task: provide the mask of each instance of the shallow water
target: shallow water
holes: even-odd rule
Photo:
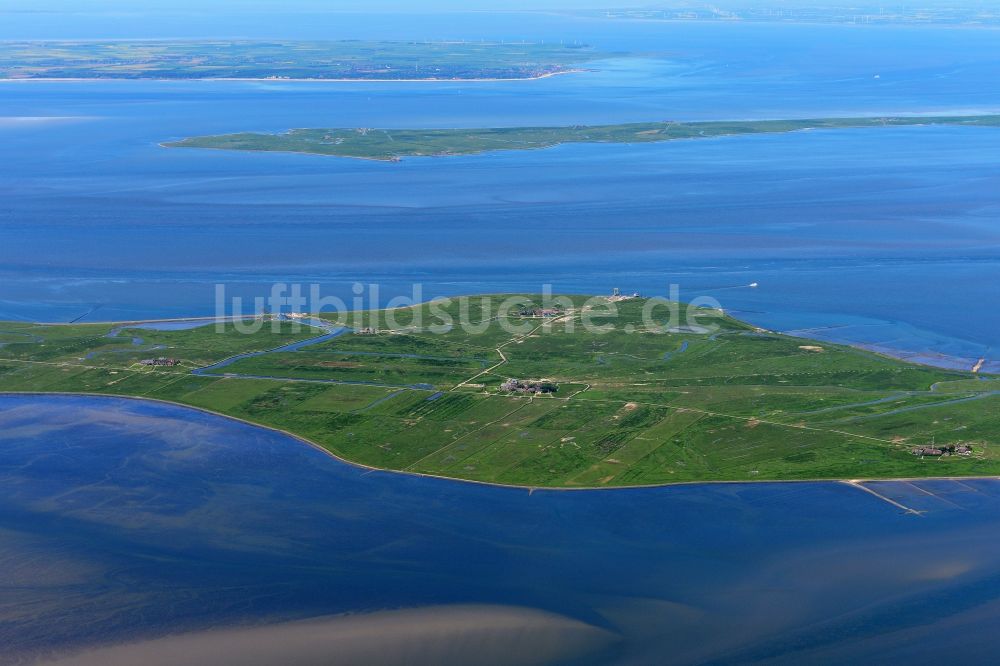
[[[584,650],[593,662],[650,663],[669,655],[674,663],[771,657],[792,662],[806,657],[830,664],[865,657],[973,660],[998,647],[995,632],[979,632],[982,623],[996,622],[1000,595],[999,482],[983,480],[872,484],[875,491],[923,513],[914,515],[846,484],[822,483],[696,485],[613,491],[533,491],[370,471],[345,464],[287,436],[178,406],[105,397],[0,396],[0,550],[6,569],[0,640],[8,657],[139,641],[186,633],[358,612],[413,609],[412,627],[440,606],[471,605],[491,609],[475,621],[481,631],[502,631],[495,614],[545,612],[605,637]],[[430,646],[431,635],[418,632],[398,646],[404,655]],[[310,663],[304,652],[300,662],[290,644],[287,663]]]

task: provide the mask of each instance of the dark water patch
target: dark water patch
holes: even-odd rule
[[[268,350],[244,353],[233,356],[216,363],[196,369],[192,372],[197,375],[210,376],[219,375],[217,371],[246,359],[276,353],[295,352],[307,347],[325,342],[333,339],[348,332],[347,328],[334,326],[318,320],[309,320],[317,322],[316,326],[328,331],[327,333],[311,338],[291,343]]]
[[[406,391],[405,389],[401,389],[390,392],[386,395],[375,400],[362,408],[355,410],[358,413],[362,413],[370,410],[383,403],[388,401]]]
[[[9,655],[28,655],[44,648],[123,642],[206,628],[389,609],[468,604],[539,609],[620,635],[614,654],[595,653],[593,663],[656,663],[667,653],[674,663],[697,663],[749,653],[793,660],[804,653],[812,663],[855,646],[849,626],[863,627],[867,655],[901,655],[898,638],[915,629],[942,640],[926,642],[921,664],[944,658],[956,636],[1000,647],[996,632],[963,634],[962,621],[986,613],[995,623],[1000,595],[1000,483],[985,480],[917,482],[924,491],[885,481],[876,490],[903,502],[929,499],[918,517],[846,484],[817,483],[696,485],[612,491],[519,490],[366,470],[347,465],[286,436],[212,415],[166,404],[98,397],[2,396],[0,404],[0,543],[5,563],[4,598],[10,600],[0,638]]]
[[[689,342],[684,339],[676,350],[669,352],[665,352],[662,357],[663,360],[668,361],[676,355],[685,352],[689,346]]]

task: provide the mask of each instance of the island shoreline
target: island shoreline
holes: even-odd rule
[[[951,115],[905,114],[881,116],[678,121],[668,120],[591,125],[515,126],[460,128],[390,128],[300,127],[279,131],[244,131],[183,137],[159,142],[161,148],[207,149],[238,152],[299,154],[390,162],[397,162],[407,158],[476,156],[492,153],[542,150],[569,144],[590,145],[606,144],[635,146],[693,140],[792,134],[817,131],[866,130],[935,127],[953,127],[991,129],[1000,128],[1000,114],[960,114]]]
[[[955,475],[908,477],[836,477],[800,479],[699,480],[611,486],[545,486],[502,483],[373,466],[344,458],[308,438],[277,427],[262,424],[202,407],[163,399],[111,393],[95,393],[64,391],[18,391],[0,390],[0,396],[55,396],[121,399],[139,402],[157,403],[195,411],[284,435],[324,454],[337,461],[366,472],[379,472],[425,478],[458,483],[526,491],[530,493],[548,491],[567,492],[586,491],[629,491],[686,486],[749,485],[772,484],[804,484],[809,483],[854,485],[877,482],[907,482],[937,480],[1000,480],[1000,475]]]
[[[0,387],[0,395],[29,395],[33,396],[56,395],[91,397],[112,397],[124,399],[144,400],[188,408],[274,431],[295,439],[335,459],[366,471],[398,472],[405,474],[502,487],[526,489],[530,492],[543,489],[566,490],[587,490],[634,489],[676,485],[787,482],[808,482],[812,481],[841,482],[856,485],[860,482],[872,482],[880,480],[943,478],[1000,478],[985,458],[977,456],[978,460],[987,462],[986,467],[978,464],[970,468],[950,466],[938,469],[944,474],[934,474],[927,461],[922,461],[920,469],[890,464],[885,470],[880,466],[871,469],[873,475],[860,475],[864,468],[848,467],[826,470],[841,472],[835,475],[823,474],[813,477],[810,470],[793,468],[790,473],[781,467],[752,472],[747,476],[728,472],[699,475],[680,474],[676,481],[671,478],[675,472],[653,474],[646,480],[608,485],[606,479],[582,478],[577,481],[572,477],[564,479],[524,476],[507,481],[491,479],[468,477],[459,470],[429,468],[422,470],[415,464],[396,464],[392,461],[360,454],[352,449],[339,446],[335,439],[327,441],[331,431],[313,428],[294,420],[268,418],[269,411],[240,413],[240,411],[218,406],[216,402],[200,400],[191,401],[182,397],[150,395],[148,391],[123,393],[115,386],[117,380],[109,382],[107,386],[92,385],[88,380],[81,386],[60,386],[60,382],[38,385]],[[222,392],[245,390],[240,384],[240,380],[272,380],[280,382],[304,382],[303,386],[318,383],[345,385],[338,389],[345,395],[356,395],[350,385],[354,384],[377,387],[390,391],[394,389],[411,389],[436,392],[429,400],[458,391],[469,380],[454,386],[450,380],[437,386],[409,384],[388,384],[384,380],[373,383],[346,376],[321,379],[314,376],[287,376],[283,374],[251,369],[220,374],[200,372],[226,363],[227,359],[254,358],[269,352],[281,351],[288,345],[270,346],[247,347],[244,351],[229,352],[221,362],[207,357],[184,369],[168,370],[153,369],[153,374],[160,378],[150,378],[150,385],[161,383],[171,384],[187,377],[200,376],[236,382]],[[682,421],[691,418],[698,420],[706,417],[710,419],[723,418],[752,429],[763,423],[768,426],[794,428],[784,435],[775,430],[778,441],[794,442],[806,438],[831,435],[850,438],[862,446],[889,446],[894,450],[899,449],[904,441],[890,440],[875,433],[853,432],[835,426],[819,426],[782,420],[774,421],[737,411],[732,413],[710,406],[685,404],[673,405],[661,400],[648,400],[644,397],[635,396],[621,399],[632,401],[623,408],[634,410],[640,408],[666,410]],[[227,317],[177,317],[162,319],[134,319],[123,322],[98,322],[72,325],[89,327],[80,334],[92,337],[107,337],[106,328],[137,326],[157,322],[195,322],[201,330],[211,329],[213,322],[252,318],[248,316],[231,315]],[[928,364],[893,357],[855,345],[833,344],[841,348],[841,353],[852,350],[868,355],[872,363],[891,362],[912,367],[907,372],[927,372],[935,367]],[[572,401],[581,390],[564,396],[521,397],[520,407],[514,408],[513,413],[533,402],[551,403],[553,410]],[[935,393],[941,381],[976,378],[975,373],[944,369],[949,376],[935,377],[935,383],[914,390]],[[765,337],[783,334],[728,316],[734,326],[731,330],[754,332]],[[963,402],[968,399],[995,398],[1000,393],[993,384],[974,390],[971,395],[957,394],[955,402]],[[327,333],[316,335],[309,330],[296,337],[294,344],[302,347],[327,339]],[[47,362],[25,358],[22,362],[16,355],[9,360],[30,368],[32,364],[53,365]],[[503,361],[486,370],[491,371],[508,361],[500,349],[506,344],[500,344],[496,351]],[[113,365],[103,369],[113,375],[129,368]],[[420,305],[450,300],[455,301],[453,297],[423,300]],[[357,413],[367,401],[347,410],[333,410]],[[614,401],[614,397],[596,396],[598,402]],[[322,325],[305,323],[306,328],[327,329]],[[799,335],[789,335],[793,339],[807,341],[813,340]],[[511,297],[508,293],[488,295],[492,298]],[[978,377],[987,381],[997,379],[987,374]],[[382,309],[363,309],[364,312],[382,312]],[[950,404],[947,396],[943,396],[941,404]],[[516,336],[505,343],[510,345],[518,340]],[[571,297],[578,300],[585,297],[578,294]],[[22,321],[29,331],[33,325]],[[406,305],[403,309],[412,309],[415,305]],[[396,390],[389,398],[403,391]],[[54,328],[68,324],[55,324]],[[175,361],[164,365],[177,365]],[[144,361],[145,365],[157,365]],[[372,403],[379,404],[384,398]],[[927,475],[913,474],[918,471]],[[509,394],[507,398],[518,398]],[[585,403],[597,407],[596,403]],[[489,427],[490,422],[481,427]],[[878,357],[884,361],[875,361]],[[814,471],[822,472],[821,468]]]

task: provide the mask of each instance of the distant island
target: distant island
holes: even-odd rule
[[[344,40],[340,41],[161,40],[119,41],[0,41],[0,80],[61,79],[213,79],[344,80],[353,81],[535,79],[574,71],[583,63],[601,56],[587,45],[514,42],[437,41],[433,42]]]
[[[111,394],[176,402],[289,432],[343,459],[371,467],[485,482],[540,487],[584,488],[685,482],[1000,475],[1000,429],[996,418],[1000,378],[915,365],[854,348],[779,334],[749,325],[717,311],[678,305],[686,325],[660,324],[671,305],[638,297],[560,297],[554,306],[538,295],[471,296],[398,309],[321,315],[260,316],[257,329],[206,320],[185,322],[51,325],[0,321],[0,392]],[[442,326],[445,321],[463,321],[465,312],[471,326]]]
[[[172,148],[198,148],[264,152],[291,152],[387,161],[395,161],[405,157],[469,155],[492,151],[541,149],[567,143],[651,143],[677,140],[829,129],[893,127],[927,125],[950,125],[1000,127],[1000,115],[973,116],[923,116],[781,120],[684,122],[654,122],[588,126],[445,129],[301,128],[275,134],[251,132],[192,137],[160,144]]]
[[[985,2],[955,2],[951,0],[924,0],[918,3],[862,0],[848,3],[752,1],[744,0],[723,0],[719,2],[704,2],[700,0],[669,0],[631,7],[569,12],[573,15],[614,19],[649,21],[710,21],[736,23],[745,22],[838,24],[861,25],[923,25],[985,27],[1000,25],[1000,9]]]

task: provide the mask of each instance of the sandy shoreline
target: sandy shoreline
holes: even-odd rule
[[[489,78],[414,78],[384,79],[362,78],[279,78],[267,77],[263,78],[245,77],[200,77],[178,78],[142,77],[42,77],[0,78],[0,83],[53,82],[75,83],[92,82],[127,81],[184,82],[206,82],[223,81],[227,82],[314,83],[442,83],[517,82],[536,81],[563,75],[579,73],[590,71],[586,69],[569,69],[530,77]]]

